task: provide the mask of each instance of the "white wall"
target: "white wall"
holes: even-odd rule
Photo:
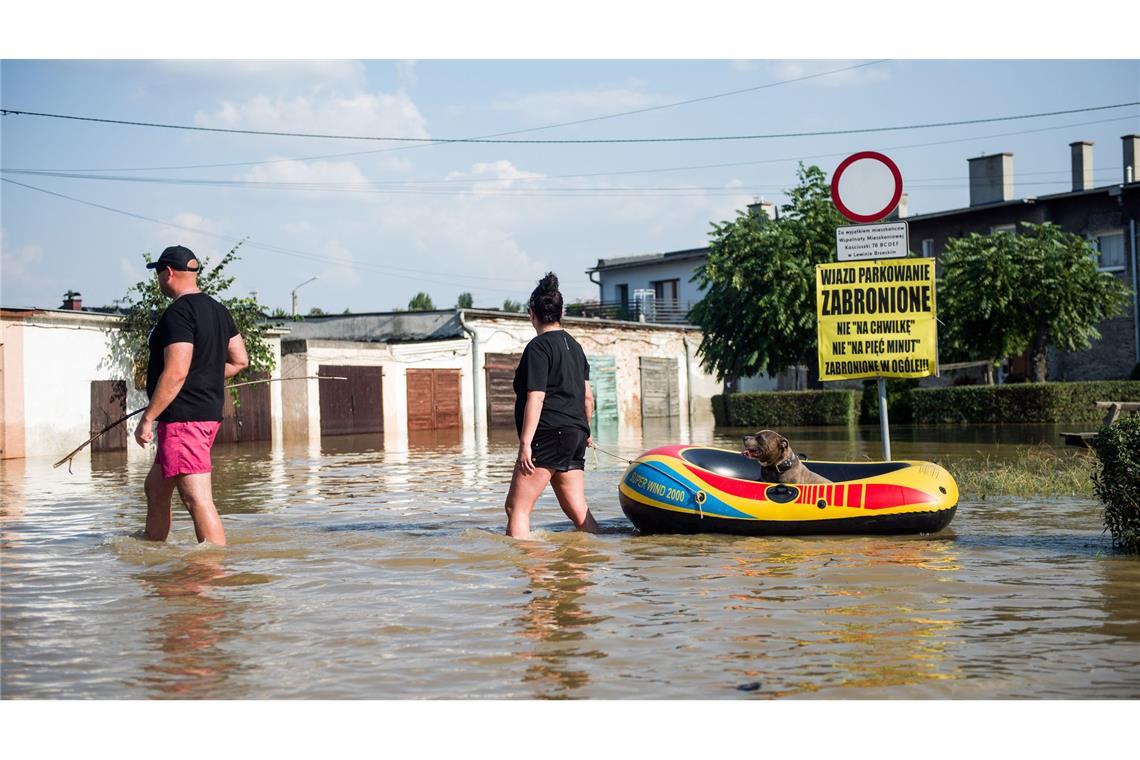
[[[22,376],[24,407],[25,455],[61,457],[90,437],[91,403],[91,382],[99,380],[125,380],[128,390],[126,403],[127,413],[145,406],[148,400],[144,390],[135,389],[130,368],[127,362],[111,360],[112,341],[117,329],[117,319],[86,313],[71,314],[50,312],[21,320],[23,341]],[[273,439],[280,440],[282,400],[280,382],[271,385],[271,411]],[[154,454],[137,446],[132,438],[137,418],[128,421],[128,455],[145,457]],[[272,335],[267,337],[276,356],[280,360],[280,338]],[[281,377],[279,360],[277,369],[272,373],[272,377]]]
[[[25,452],[27,457],[46,456],[61,457],[90,437],[91,405],[91,382],[97,380],[125,380],[128,385],[127,412],[146,406],[145,393],[136,391],[124,368],[114,365],[109,358],[112,328],[83,318],[57,319],[49,317],[24,320],[23,388],[24,396]],[[128,453],[146,455],[130,438],[135,426],[128,424]]]
[[[587,356],[612,356],[615,360],[619,421],[619,428],[639,430],[642,423],[640,358],[645,357],[675,358],[677,362],[677,388],[681,399],[680,412],[681,436],[688,437],[690,417],[696,422],[711,419],[711,396],[721,392],[721,384],[701,368],[696,353],[701,337],[698,331],[642,326],[632,322],[622,326],[603,322],[592,324],[592,320],[566,320],[565,329],[581,344]],[[480,370],[477,381],[479,406],[476,410],[481,430],[486,430],[486,399],[484,358],[487,353],[519,354],[536,334],[528,321],[504,318],[492,319],[468,317],[468,324],[477,334],[479,341],[477,362]]]
[[[382,372],[382,404],[385,449],[400,450],[407,448],[407,369],[456,369],[460,370],[461,410],[461,423],[466,435],[471,435],[475,421],[471,413],[473,398],[470,340],[460,339],[402,344],[393,344],[313,339],[307,340],[305,353],[288,354],[283,357],[283,366],[286,376],[316,376],[321,365],[340,365],[380,367]],[[285,439],[289,441],[320,440],[320,408],[318,380],[287,382],[283,390]]]

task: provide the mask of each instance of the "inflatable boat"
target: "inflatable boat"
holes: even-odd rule
[[[955,479],[943,468],[930,462],[900,461],[855,463],[814,461],[804,463],[813,472],[833,481],[823,485],[763,482],[759,463],[736,452],[700,446],[667,446],[648,451],[631,464],[619,483],[619,502],[628,519],[643,533],[692,533],[709,532],[751,535],[897,534],[933,533],[949,525],[955,513],[959,495]]]

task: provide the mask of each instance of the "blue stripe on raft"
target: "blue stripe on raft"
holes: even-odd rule
[[[752,515],[742,512],[724,502],[708,491],[694,484],[664,462],[656,461],[649,463],[639,462],[629,469],[623,478],[623,482],[636,493],[690,512],[723,517],[757,519]],[[697,505],[694,495],[697,491],[704,491],[707,500],[701,505]]]

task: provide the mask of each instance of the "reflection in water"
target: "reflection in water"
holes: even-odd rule
[[[932,597],[918,589],[952,579],[960,568],[950,540],[910,540],[886,541],[871,539],[815,542],[801,541],[757,555],[738,556],[723,570],[755,580],[756,586],[746,593],[731,593],[726,609],[751,621],[756,617],[785,625],[747,625],[748,632],[735,636],[736,650],[720,659],[736,663],[742,680],[760,684],[759,697],[799,696],[835,688],[869,690],[908,687],[961,677],[949,654],[960,615],[945,596]],[[810,594],[819,613],[808,626],[786,625],[787,608],[801,605],[803,594]],[[789,671],[789,653],[798,667]]]
[[[811,538],[637,535],[621,512],[614,492],[627,464],[612,456],[587,457],[586,496],[606,530],[594,537],[570,532],[551,492],[537,506],[539,540],[518,542],[503,538],[503,503],[517,446],[514,430],[496,431],[485,444],[438,433],[393,448],[377,436],[327,438],[302,445],[222,444],[215,459],[215,490],[231,544],[224,552],[196,547],[189,518],[177,510],[172,540],[159,546],[137,540],[148,459],[110,454],[76,459],[73,476],[50,461],[0,461],[0,623],[4,698],[458,698],[728,699],[781,696],[839,698],[1137,698],[1140,691],[1140,560],[1111,553],[1096,502],[1088,499],[995,499],[962,503],[951,529],[930,537]],[[901,457],[927,459],[1017,454],[1017,445],[974,443],[985,435],[963,428],[960,435],[918,429],[896,430],[894,450]],[[877,431],[798,429],[792,444],[818,459],[860,459],[879,455]],[[677,440],[677,427],[664,420],[638,431],[620,429],[600,446],[624,458]],[[729,448],[740,446],[738,433],[697,428],[691,440]]]
[[[533,698],[555,699],[572,698],[590,681],[588,673],[576,667],[583,658],[605,658],[605,652],[581,648],[587,640],[588,627],[602,622],[607,618],[591,615],[584,607],[585,595],[594,584],[590,579],[591,566],[607,562],[608,558],[596,552],[593,548],[570,538],[566,543],[538,544],[531,541],[520,541],[517,545],[522,555],[519,560],[529,579],[530,598],[524,607],[519,635],[533,645],[527,651],[519,652],[518,656],[530,661],[522,681],[534,687]]]
[[[207,549],[192,553],[174,569],[149,570],[136,576],[161,603],[158,622],[146,630],[153,651],[160,653],[161,660],[146,664],[139,682],[153,698],[242,698],[230,677],[243,667],[238,659],[227,652],[225,643],[242,632],[239,622],[235,619],[236,605],[210,593],[211,587],[222,584],[226,577],[222,551]]]

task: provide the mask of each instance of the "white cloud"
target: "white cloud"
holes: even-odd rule
[[[525,171],[515,167],[512,162],[505,160],[492,161],[473,164],[469,172],[452,172],[447,175],[447,179],[470,179],[478,181],[473,187],[473,195],[480,196],[493,195],[503,190],[519,185],[526,186],[527,182],[517,183],[518,179],[529,181],[544,178],[545,174]]]
[[[411,99],[403,93],[392,94],[359,92],[354,94],[272,96],[261,94],[241,102],[225,101],[212,113],[196,113],[195,124],[208,127],[371,136],[414,137],[428,137],[424,119]]]
[[[169,228],[156,230],[150,252],[155,260],[167,246],[182,245],[192,250],[200,260],[208,259],[213,263],[217,263],[233,245],[212,236],[227,233],[224,226],[197,213],[189,211],[182,211],[173,215],[168,222],[187,229],[179,229]],[[135,273],[130,282],[136,282],[139,278],[136,264]]]
[[[330,240],[320,249],[320,255],[333,259],[336,263],[328,269],[324,270],[320,276],[324,279],[338,285],[352,287],[361,283],[361,273],[352,267],[356,260],[351,251],[342,245],[336,240]]]
[[[405,89],[414,87],[417,83],[416,68],[417,60],[403,60],[396,63],[398,80],[401,88]]]
[[[355,163],[348,161],[322,161],[282,160],[278,157],[271,157],[272,163],[258,165],[240,178],[245,181],[280,183],[300,183],[318,186],[336,185],[341,186],[362,186],[368,183],[368,179]]]
[[[14,284],[25,285],[31,285],[41,279],[36,271],[43,255],[42,247],[34,244],[22,246],[12,249],[6,229],[0,229],[0,279],[7,287]]]
[[[877,64],[804,80],[802,84],[829,88],[858,86],[884,82],[892,79],[890,69],[881,64]],[[824,61],[780,61],[776,66],[778,79],[794,79],[815,74],[842,69],[857,65],[858,61],[828,60]]]
[[[365,67],[360,61],[335,60],[168,60],[153,62],[163,73],[187,76],[230,88],[295,92],[299,90],[312,91],[330,90],[355,91],[363,89],[366,77]]]
[[[664,96],[647,93],[640,82],[630,82],[623,86],[603,87],[588,89],[536,92],[523,95],[503,96],[491,103],[494,110],[513,113],[524,120],[540,122],[551,122],[593,117],[659,105],[671,101]]]

